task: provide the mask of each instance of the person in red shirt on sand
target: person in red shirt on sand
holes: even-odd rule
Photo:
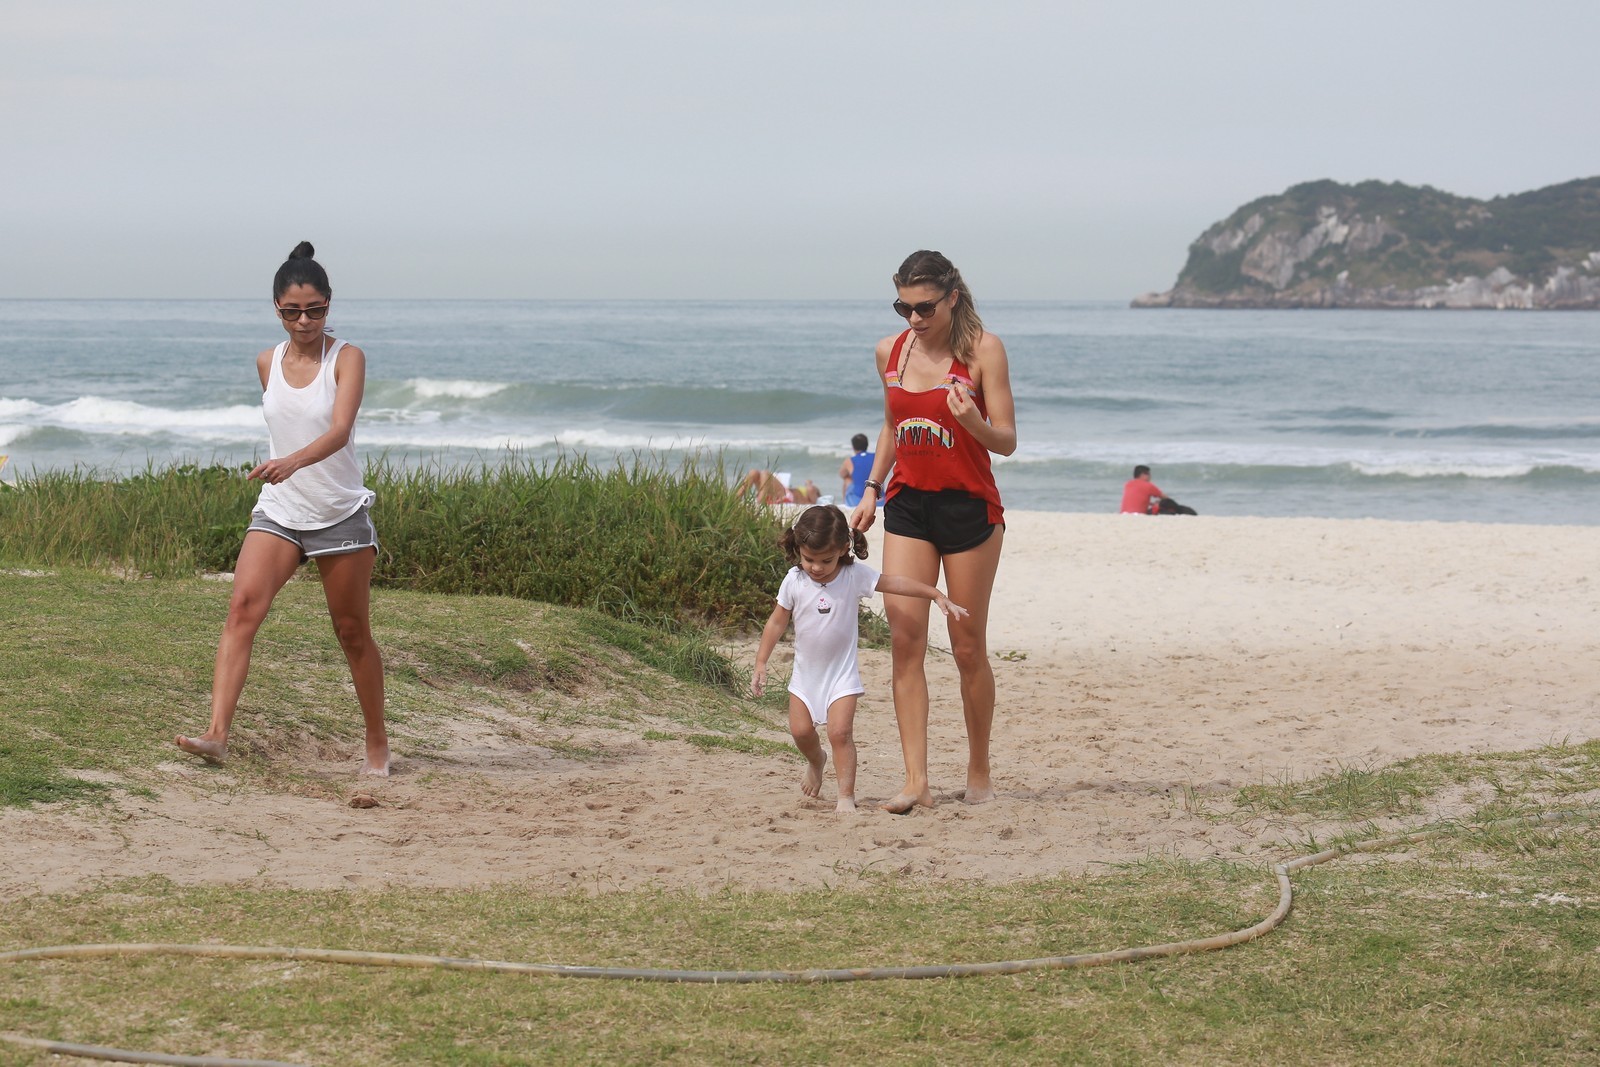
[[[1125,514],[1197,514],[1193,509],[1184,507],[1168,496],[1151,481],[1150,467],[1143,465],[1134,467],[1133,478],[1125,483],[1120,511]]]
[[[1151,480],[1150,467],[1138,464],[1133,471],[1133,476],[1124,486],[1120,512],[1126,514],[1155,514],[1164,494]]]

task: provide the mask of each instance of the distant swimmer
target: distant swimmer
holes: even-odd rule
[[[1196,511],[1179,503],[1167,495],[1152,482],[1150,467],[1138,464],[1133,471],[1133,477],[1125,483],[1120,510],[1122,514],[1144,514],[1148,515],[1171,514],[1196,515]]]
[[[216,763],[227,759],[229,733],[249,667],[255,636],[278,592],[308,558],[317,564],[334,629],[348,663],[366,727],[362,775],[388,776],[390,770],[382,660],[370,626],[370,580],[377,553],[376,533],[369,512],[375,494],[364,486],[351,435],[363,394],[366,364],[363,351],[324,332],[332,287],[309,242],[301,242],[276,273],[273,286],[274,308],[289,339],[255,357],[270,442],[269,458],[247,475],[264,483],[238,556],[228,613],[215,659],[209,728],[199,736],[176,736],[180,749]]]

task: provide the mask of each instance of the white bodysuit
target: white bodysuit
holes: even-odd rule
[[[830,582],[819,585],[798,566],[792,568],[783,580],[776,598],[778,605],[790,612],[794,629],[794,663],[788,691],[804,702],[815,725],[826,724],[828,707],[840,697],[864,693],[857,662],[859,600],[874,594],[880,573],[862,562],[843,564]]]

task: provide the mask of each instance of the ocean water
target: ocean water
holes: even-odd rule
[[[1600,315],[1578,313],[1283,311],[1137,311],[1111,303],[979,302],[987,325],[1008,345],[1017,405],[1019,451],[995,464],[1007,506],[1071,512],[1114,512],[1133,464],[1148,464],[1162,489],[1205,515],[1313,516],[1600,525]],[[836,472],[856,431],[874,438],[883,407],[871,357],[874,341],[901,326],[886,297],[872,302],[336,301],[331,328],[369,353],[368,386],[356,439],[363,454],[405,464],[470,465],[581,454],[596,462],[720,460],[733,475],[752,465],[787,471],[837,494]],[[0,454],[9,454],[8,481],[33,471],[85,468],[107,475],[174,463],[241,463],[266,453],[253,355],[283,337],[267,301],[0,301]]]

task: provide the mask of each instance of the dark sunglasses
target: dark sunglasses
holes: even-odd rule
[[[314,321],[320,321],[327,316],[330,304],[302,308],[288,308],[275,305],[278,312],[284,321],[291,322],[298,321],[303,315]]]
[[[892,306],[895,312],[902,318],[909,319],[913,313],[924,319],[932,317],[936,312],[940,303],[950,294],[948,292],[938,299],[912,305],[898,299],[893,302]]]

